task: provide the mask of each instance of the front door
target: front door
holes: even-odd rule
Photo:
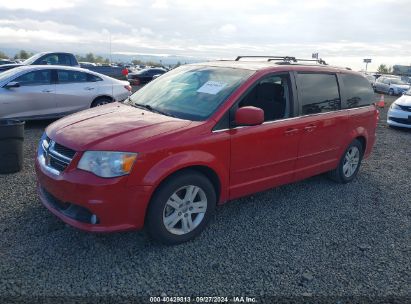
[[[250,91],[232,108],[233,113],[238,107],[249,106],[259,107],[264,110],[265,121],[262,125],[254,126],[237,126],[229,130],[231,137],[230,191],[230,199],[232,199],[293,181],[294,167],[298,153],[298,145],[300,133],[294,126],[293,109],[293,97],[290,76],[286,74],[270,75],[258,81]]]
[[[54,115],[56,110],[55,93],[55,86],[51,81],[51,71],[47,69],[45,70],[38,70],[29,72],[21,75],[12,81],[19,83],[19,87],[7,88],[3,88],[0,98],[1,102],[1,111],[0,116],[6,118],[24,118],[28,117],[35,118],[46,118]]]

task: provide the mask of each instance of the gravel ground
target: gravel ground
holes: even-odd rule
[[[332,297],[361,296],[382,298],[396,296],[403,302],[411,301],[411,190],[410,183],[411,161],[411,131],[387,128],[386,123],[386,108],[382,111],[378,131],[378,139],[372,156],[364,162],[357,179],[346,185],[335,184],[322,175],[231,202],[219,208],[206,231],[194,241],[177,246],[167,247],[154,243],[142,232],[133,232],[98,235],[78,231],[63,224],[42,206],[36,194],[33,161],[38,140],[48,122],[27,123],[26,131],[24,171],[16,174],[0,176],[0,297],[10,296],[9,300],[16,296],[65,297],[116,296],[142,296],[146,302],[149,296],[187,296],[191,295],[210,296],[251,296],[264,300],[262,296],[315,297],[319,296]]]

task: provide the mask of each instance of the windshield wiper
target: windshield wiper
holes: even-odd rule
[[[135,103],[131,103],[133,106],[145,109],[151,112],[152,112],[164,115],[166,116],[175,117],[169,113],[162,111],[152,107],[152,106],[145,104]],[[131,102],[131,99],[130,100]]]

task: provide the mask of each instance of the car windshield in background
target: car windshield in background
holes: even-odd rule
[[[44,54],[39,53],[39,54],[34,55],[31,57],[27,59],[23,62],[23,64],[28,65],[30,65],[40,57]]]
[[[192,120],[205,120],[224,102],[235,89],[254,73],[254,71],[229,68],[197,66],[183,66],[165,74],[147,85],[138,91],[130,97],[131,103],[137,106],[143,106],[149,109],[180,118]]]
[[[396,79],[394,78],[390,80],[391,84],[402,85],[407,85],[407,83],[399,79]]]

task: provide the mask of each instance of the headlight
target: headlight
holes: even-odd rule
[[[396,110],[402,110],[401,107],[400,108],[397,104],[393,103],[392,103],[390,108]]]
[[[77,167],[80,169],[91,172],[98,176],[103,177],[116,177],[124,175],[129,174],[137,157],[137,153],[121,152],[93,151],[86,151],[81,158]]]

